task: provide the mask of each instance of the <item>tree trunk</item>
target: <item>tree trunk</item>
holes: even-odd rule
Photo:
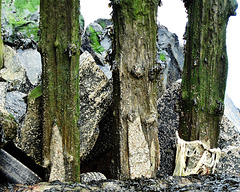
[[[71,181],[79,181],[80,169],[80,138],[79,131],[77,127],[77,122],[79,114],[79,67],[80,45],[79,16],[79,12],[80,4],[79,0],[61,1],[45,0],[41,0],[40,5],[40,13],[41,17],[40,22],[41,38],[39,44],[39,51],[41,52],[43,68],[42,66],[43,106],[43,122],[44,146],[43,151],[44,165],[50,169],[50,180]]]
[[[114,59],[113,64],[114,96],[115,136],[115,148],[114,175],[119,179],[142,177],[140,176],[151,177],[155,177],[160,158],[158,136],[157,125],[157,119],[156,98],[157,94],[155,78],[158,72],[158,67],[156,63],[156,37],[157,27],[156,23],[157,11],[159,0],[112,0],[113,10],[114,31],[113,54]]]
[[[1,29],[0,31],[0,69],[4,68],[3,67],[3,55],[4,47],[2,38]],[[1,14],[2,4],[2,0],[0,0],[0,27],[1,25]]]
[[[226,49],[226,28],[229,17],[235,14],[235,11],[237,4],[235,0],[185,0],[184,2],[188,13],[187,38],[185,50],[185,59],[182,86],[182,113],[180,119],[180,129],[179,131],[182,138],[186,140],[201,140],[209,143],[211,147],[216,147],[219,134],[219,123],[224,111],[224,102],[226,83],[228,64]]]

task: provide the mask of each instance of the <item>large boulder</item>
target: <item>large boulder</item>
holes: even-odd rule
[[[18,135],[15,142],[16,146],[19,148],[27,155],[36,163],[40,165],[42,165],[43,164],[42,159],[43,161],[42,154],[43,143],[42,140],[43,133],[42,126],[42,93],[41,86],[38,86],[29,93],[27,99],[27,111],[25,117]]]
[[[82,161],[94,146],[98,137],[99,131],[98,125],[102,118],[105,113],[111,104],[112,100],[112,85],[107,78],[103,72],[95,62],[92,56],[88,52],[84,52],[80,58],[80,69],[79,73],[80,77],[80,116],[78,121],[78,125],[80,129],[80,135],[81,139],[80,148],[80,154]]]
[[[28,93],[33,87],[32,83],[29,80],[26,70],[26,68],[24,67],[22,62],[27,62],[27,60],[23,59],[22,61],[20,60],[18,54],[15,50],[8,46],[5,46],[4,53],[4,66],[0,71],[0,80],[3,81],[8,82],[8,91],[19,91],[24,93]]]

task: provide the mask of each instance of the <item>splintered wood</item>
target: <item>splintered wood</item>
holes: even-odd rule
[[[218,148],[210,149],[209,145],[202,142],[198,140],[194,141],[185,141],[179,137],[178,132],[176,132],[177,138],[178,139],[176,156],[175,165],[175,169],[173,175],[176,176],[185,176],[193,174],[200,174],[202,175],[214,173],[217,164],[221,155],[221,150]]]

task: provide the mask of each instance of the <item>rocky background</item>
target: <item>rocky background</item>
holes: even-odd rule
[[[41,57],[37,50],[39,17],[39,7],[32,2],[27,9],[19,6],[12,1],[3,1],[3,8],[2,24],[3,38],[5,44],[4,65],[0,72],[0,147],[9,151],[11,145],[22,151],[37,165],[43,165],[41,152],[42,140],[42,129],[41,114],[42,110],[41,87]],[[82,182],[86,178],[93,178],[87,181],[111,178],[111,171],[112,129],[112,85],[111,62],[112,21],[104,19],[99,19],[83,30],[84,20],[80,17],[82,25],[82,40],[80,64],[80,113],[78,124],[81,135],[81,173],[101,172],[104,176],[83,175]],[[159,138],[161,158],[160,168],[158,172],[158,177],[173,175],[176,146],[176,131],[178,127],[179,114],[180,110],[179,103],[179,97],[181,86],[181,76],[184,61],[183,50],[178,41],[178,37],[163,26],[158,26],[158,36],[157,45],[159,62],[162,67],[162,72],[159,77],[158,90],[164,90],[158,93],[158,111],[159,115],[158,122]],[[233,104],[230,98],[226,95],[225,102],[225,110],[220,129],[219,147],[223,152],[217,170],[218,174],[240,175],[240,115],[239,110]],[[91,186],[100,186],[106,190],[108,185],[117,190],[122,187],[130,187],[131,191],[143,187],[152,187],[158,184],[163,187],[170,186],[169,182],[175,183],[184,182],[189,185],[190,179],[184,179],[169,177],[160,185],[158,180],[152,180],[140,179],[136,181],[129,181],[128,186],[119,181],[108,181],[97,184],[93,182]],[[204,177],[199,177],[195,180],[203,186]],[[240,185],[239,177],[234,178],[231,176],[236,185]],[[57,182],[53,185],[64,185]],[[175,184],[171,184],[172,190]],[[212,178],[206,176],[205,179]],[[183,187],[178,184],[178,188]]]

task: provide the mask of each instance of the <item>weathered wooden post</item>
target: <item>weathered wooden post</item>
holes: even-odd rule
[[[151,177],[156,175],[160,157],[159,152],[159,147],[157,127],[157,119],[156,98],[157,94],[155,77],[158,69],[156,62],[156,38],[157,26],[156,22],[157,14],[157,10],[160,0],[112,0],[113,11],[114,31],[113,56],[114,54],[113,69],[114,89],[113,93],[114,101],[115,131],[115,158],[114,162],[115,168],[115,174],[119,179],[142,177],[140,176]]]
[[[50,171],[50,180],[71,181],[79,181],[80,177],[80,139],[79,130],[77,127],[77,122],[79,114],[79,65],[80,47],[79,14],[80,3],[79,0],[61,1],[45,0],[41,0],[40,5],[40,27],[41,33],[40,37],[39,48],[42,58],[42,66],[43,108],[43,124],[44,146],[43,150],[44,164]]]
[[[237,2],[234,0],[184,0],[185,6],[188,12],[187,39],[185,51],[185,59],[182,86],[182,113],[180,119],[180,137],[186,140],[200,140],[210,144],[211,147],[216,147],[219,133],[219,123],[224,111],[224,102],[228,63],[226,49],[226,29],[228,20],[231,15],[235,15],[235,11],[237,7]]]

